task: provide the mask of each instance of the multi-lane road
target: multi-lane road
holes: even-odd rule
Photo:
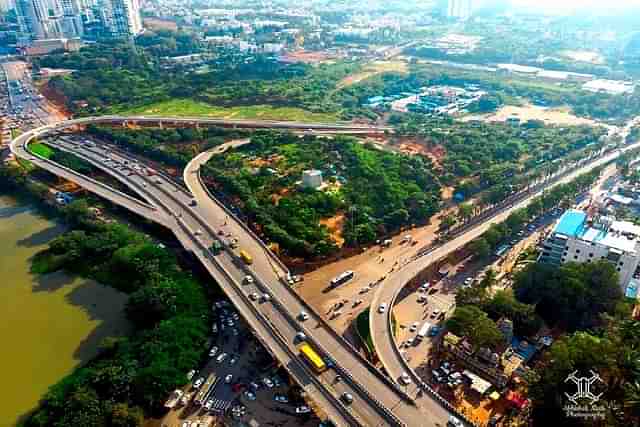
[[[287,284],[288,271],[253,233],[207,191],[200,181],[199,168],[214,152],[200,154],[185,168],[184,179],[188,191],[163,175],[148,175],[143,165],[135,172],[131,165],[142,162],[110,146],[71,142],[62,138],[48,143],[59,149],[71,152],[121,181],[141,197],[134,198],[32,153],[28,149],[28,143],[35,138],[69,128],[91,123],[164,125],[171,126],[221,126],[288,129],[308,132],[365,133],[388,132],[387,128],[340,124],[320,124],[261,121],[202,119],[191,118],[102,116],[77,119],[44,126],[24,133],[11,143],[12,152],[57,175],[66,178],[111,201],[171,229],[184,247],[194,253],[227,294],[263,343],[288,370],[295,379],[338,425],[384,426],[389,425],[426,426],[445,425],[449,414],[439,401],[415,384],[420,380],[408,367],[398,352],[390,328],[389,310],[384,314],[375,313],[380,302],[392,302],[405,284],[432,262],[442,257],[481,234],[491,223],[503,220],[512,210],[525,205],[534,194],[495,215],[432,252],[403,267],[380,286],[374,298],[371,323],[376,349],[392,380],[382,375],[316,314]],[[321,374],[314,373],[297,355],[296,335],[301,332],[331,362],[332,368]],[[222,254],[213,257],[208,247],[225,235],[222,243],[228,245],[227,236],[237,237],[240,247],[250,252],[255,261],[249,266],[243,263],[236,251],[228,246]],[[567,180],[616,157],[620,153],[613,153],[604,158],[590,162],[563,179]],[[416,380],[403,390],[394,382],[408,370]],[[255,292],[272,298],[255,303],[248,296]],[[355,397],[352,404],[345,403],[342,397],[345,392]],[[248,273],[256,279],[254,284],[244,284],[244,278]],[[304,309],[311,317],[305,321],[299,321],[298,316]],[[246,141],[235,141],[236,146]],[[335,381],[338,374],[342,381]]]
[[[42,127],[23,134],[12,142],[11,148],[14,153],[57,175],[62,176],[109,200],[170,228],[185,248],[193,252],[225,291],[260,339],[334,421],[341,425],[385,426],[390,425],[432,426],[445,424],[449,413],[437,403],[422,407],[418,406],[395,385],[372,366],[309,307],[299,297],[286,282],[288,271],[266,248],[262,242],[220,204],[209,196],[200,182],[197,170],[206,157],[197,157],[185,170],[185,181],[190,191],[182,189],[172,181],[160,175],[148,176],[143,172],[131,173],[131,167],[122,167],[126,159],[130,166],[134,160],[122,153],[100,147],[62,141],[50,142],[57,148],[71,152],[110,174],[134,190],[144,201],[135,199],[29,152],[28,143],[34,138],[80,124],[95,122],[113,122],[116,118],[79,119]],[[303,331],[311,343],[324,354],[334,367],[319,375],[312,372],[297,356],[296,335]],[[252,254],[254,261],[250,267],[243,264],[235,251],[229,248],[220,255],[213,257],[208,249],[222,232],[225,236],[231,234],[239,240],[240,246]],[[271,300],[260,303],[252,302],[248,296],[254,292],[271,295]],[[252,285],[243,285],[243,277],[250,273],[257,281]],[[346,404],[341,398],[345,392],[355,397],[353,404]],[[303,322],[296,318],[304,309],[311,317]],[[332,125],[339,133],[346,129],[340,125]],[[332,126],[318,125],[325,131]],[[313,125],[305,124],[305,129],[313,129]],[[338,374],[342,381],[335,381]]]
[[[389,375],[396,380],[404,373],[409,374],[413,383],[407,387],[409,393],[413,395],[417,394],[420,387],[421,379],[411,368],[401,353],[395,340],[391,320],[393,305],[401,290],[406,286],[419,274],[432,264],[448,256],[482,234],[493,224],[502,222],[514,211],[528,205],[531,200],[554,186],[571,181],[578,176],[614,160],[622,153],[633,149],[640,148],[639,142],[603,156],[589,160],[572,171],[550,180],[514,203],[509,204],[467,230],[422,256],[417,257],[395,272],[389,275],[385,281],[376,289],[371,305],[370,327],[373,343],[377,354]],[[636,118],[628,123],[622,131],[623,139],[628,134],[632,126],[640,123],[640,119]],[[376,311],[381,303],[386,303],[388,307],[383,314]],[[422,405],[423,399],[417,399],[418,405]]]

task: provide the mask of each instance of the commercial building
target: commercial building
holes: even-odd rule
[[[614,265],[619,275],[619,282],[624,293],[631,286],[637,287],[636,272],[640,259],[640,227],[628,221],[617,221],[610,217],[590,217],[583,211],[573,209],[565,212],[543,244],[540,261],[556,265],[572,262],[582,263],[603,260],[610,262]]]

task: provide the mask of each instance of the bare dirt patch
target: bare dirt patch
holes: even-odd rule
[[[340,213],[332,217],[319,220],[320,224],[325,226],[329,229],[331,237],[336,243],[338,247],[342,247],[345,240],[342,236],[342,232],[344,224],[345,218],[344,213]]]
[[[334,58],[328,54],[324,52],[313,52],[302,50],[297,50],[299,51],[289,52],[283,55],[281,59],[286,62],[299,62],[313,64],[319,63]]]
[[[144,18],[144,27],[153,30],[164,30],[177,31],[178,27],[176,23],[172,21],[156,18]]]
[[[590,119],[578,117],[572,114],[568,107],[552,108],[542,107],[528,104],[521,106],[505,106],[496,112],[488,115],[474,115],[466,116],[460,119],[461,121],[480,120],[487,122],[503,122],[512,117],[518,117],[522,123],[530,120],[540,120],[547,124],[570,125],[589,125],[594,126],[600,123]]]

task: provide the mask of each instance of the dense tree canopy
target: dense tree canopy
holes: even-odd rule
[[[115,224],[103,225],[90,220],[84,202],[76,201],[65,208],[72,225],[78,228],[53,240],[46,251],[38,255],[34,265],[42,272],[63,268],[93,278],[131,294],[126,312],[134,327],[133,336],[103,342],[101,354],[85,366],[79,368],[50,389],[36,410],[25,422],[25,426],[66,426],[71,425],[102,426],[141,426],[144,411],[151,412],[157,409],[174,388],[187,382],[186,373],[200,362],[207,334],[208,304],[202,287],[188,274],[182,271],[171,253],[152,242],[149,238],[122,225]]]
[[[517,274],[514,286],[515,295],[519,301],[536,306],[536,311],[548,324],[561,326],[570,331],[587,329],[599,324],[601,314],[614,312],[616,306],[622,299],[622,293],[618,280],[618,274],[615,266],[603,259],[595,262],[578,264],[569,263],[559,267],[538,263],[532,264]]]
[[[204,167],[204,176],[211,180],[212,187],[236,201],[240,201],[243,212],[256,222],[268,239],[278,243],[288,254],[296,256],[327,255],[334,247],[335,243],[319,220],[343,214],[345,221],[341,231],[348,244],[353,245],[374,241],[378,235],[394,231],[405,225],[426,223],[439,207],[440,189],[437,177],[433,173],[431,164],[427,159],[386,152],[345,137],[321,138],[309,136],[302,138],[289,134],[263,133],[253,137],[250,144],[215,157]],[[320,191],[300,189],[299,182],[303,171],[309,169],[321,169],[330,188]]]

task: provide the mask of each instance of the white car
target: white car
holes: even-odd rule
[[[257,293],[253,292],[254,293],[249,294],[249,298],[253,301],[256,301],[259,297]]]
[[[268,388],[273,388],[274,386],[273,382],[268,378],[265,378],[264,377],[263,382]]]
[[[212,408],[213,404],[213,400],[212,399],[208,400],[204,405],[204,407],[206,410],[210,410]]]
[[[309,319],[309,316],[307,312],[303,311],[301,311],[298,316],[299,320],[304,321],[305,321]]]
[[[233,375],[232,374],[228,374],[225,378],[224,380],[226,384],[230,384],[231,383],[233,379]]]
[[[244,394],[244,395],[247,399],[251,401],[255,401],[256,399],[256,398],[255,394],[249,391],[245,391]]]
[[[419,324],[419,322],[414,322],[409,329],[411,333],[416,331]]]
[[[246,275],[244,279],[244,283],[249,285],[254,283],[254,278],[250,275]]]
[[[311,411],[311,409],[307,406],[300,406],[295,409],[296,414],[303,414],[310,413]]]
[[[387,308],[387,304],[385,303],[381,303],[378,309],[378,312],[382,314],[383,312],[384,314]]]
[[[227,353],[223,353],[219,355],[216,360],[218,362],[216,363],[221,363],[227,358],[228,354]]]
[[[461,420],[460,420],[456,417],[452,415],[449,418],[447,425],[449,427],[464,427],[464,426]]]
[[[200,377],[194,382],[193,386],[196,390],[197,389],[204,383],[204,377]]]
[[[209,353],[209,357],[213,357],[217,354],[218,350],[218,347],[215,346],[211,348]]]
[[[400,377],[400,380],[402,384],[407,385],[411,383],[412,381],[410,377],[407,373],[403,373]]]

